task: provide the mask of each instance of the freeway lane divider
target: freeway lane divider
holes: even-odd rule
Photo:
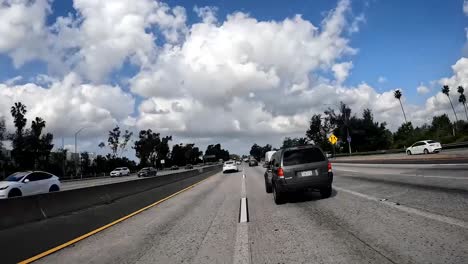
[[[16,199],[15,205],[24,206],[12,213],[17,219],[22,216],[21,212],[26,212],[24,217],[29,218],[37,210],[40,215],[39,205],[45,206],[49,200],[52,204],[48,205],[61,210],[67,210],[78,205],[89,205],[79,210],[61,214],[56,217],[49,217],[50,210],[43,210],[48,217],[44,220],[41,214],[39,221],[28,221],[22,224],[0,230],[0,248],[2,248],[2,263],[15,263],[35,256],[102,227],[169,196],[219,172],[222,167],[214,166],[197,173],[193,172],[174,174],[170,177],[147,178],[140,180],[118,184],[113,186],[114,193],[109,194],[103,193],[99,195],[109,198],[89,207],[90,201],[98,198],[96,190],[88,191],[99,187],[81,189],[59,193],[68,193],[60,203],[60,199],[53,201],[54,196],[44,199],[38,205],[38,198],[24,197],[29,199]],[[7,211],[2,211],[1,221],[9,216]],[[13,205],[6,206],[1,204],[0,209],[14,209]],[[100,191],[110,191],[102,186]],[[128,192],[124,190],[129,188],[133,192]],[[69,201],[77,204],[67,205]],[[28,213],[27,209],[33,211]],[[156,178],[166,178],[161,180]],[[60,209],[60,205],[65,208]]]
[[[0,212],[2,212],[2,217],[0,217],[0,230],[36,221],[42,220],[85,209],[96,205],[109,204],[124,197],[136,194],[188,178],[193,177],[208,171],[219,169],[221,166],[212,166],[212,167],[175,173],[157,177],[152,177],[89,187],[37,195],[0,200]]]
[[[234,252],[233,263],[236,264],[247,264],[251,263],[251,258],[250,253],[248,231],[248,220],[249,222],[248,213],[248,203],[246,189],[246,178],[244,172],[241,178],[241,196],[239,212],[239,222],[237,226],[236,235],[236,239]]]
[[[167,200],[170,199],[179,194],[189,190],[209,179],[210,178],[205,179],[200,181],[186,188],[181,190],[158,201],[134,212],[106,225],[96,229],[88,233],[74,239],[44,252],[23,261],[19,262],[19,264],[26,264],[31,263],[40,259],[46,256],[54,253],[64,248],[74,244],[80,241],[100,232],[111,227],[132,217],[142,212],[162,203]]]

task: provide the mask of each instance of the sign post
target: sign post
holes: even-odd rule
[[[333,134],[332,133],[328,139],[331,144],[332,144],[333,148],[333,157],[335,157],[335,145],[337,142],[338,138]]]
[[[351,139],[351,135],[350,137],[349,133],[348,131],[347,141],[348,143],[349,153],[351,156],[351,145],[350,147]]]

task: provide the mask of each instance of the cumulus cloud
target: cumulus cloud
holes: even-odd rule
[[[70,14],[65,17],[58,17],[52,25],[46,25],[47,17],[51,12],[50,0],[2,0],[0,6],[0,35],[5,37],[0,38],[0,53],[5,53],[11,56],[16,67],[20,67],[26,62],[36,59],[45,61],[53,73],[63,76],[73,71],[94,82],[102,82],[114,70],[121,68],[127,61],[143,68],[154,59],[157,48],[155,42],[159,36],[167,43],[176,43],[182,40],[186,32],[186,16],[185,9],[178,6],[171,8],[166,4],[159,1],[147,0],[122,0],[108,1],[74,0],[73,5],[76,15]]]
[[[366,22],[366,19],[364,14],[361,14],[357,16],[356,15],[348,30],[350,34],[359,32],[359,25]]]
[[[178,7],[170,8],[165,4],[158,1],[144,0],[135,1],[131,0],[101,1],[83,0],[74,0],[74,7],[77,12],[77,17],[59,17],[56,22],[51,28],[51,33],[49,37],[54,53],[62,55],[58,61],[51,58],[51,63],[61,70],[65,61],[66,70],[72,69],[82,74],[88,79],[94,81],[102,81],[112,70],[120,68],[126,60],[142,67],[150,63],[156,54],[156,47],[155,42],[157,35],[153,34],[154,26],[158,28],[168,43],[174,43],[180,40],[185,32],[185,26],[186,18],[185,9]]]
[[[345,62],[343,63],[339,63],[335,64],[332,66],[332,70],[334,74],[335,78],[338,83],[342,83],[348,77],[349,73],[353,66],[352,62]]]
[[[188,97],[201,101],[205,105],[224,106],[231,102],[235,97],[242,98],[254,92],[257,98],[265,98],[264,103],[269,103],[278,95],[296,94],[310,88],[310,73],[318,69],[329,69],[335,64],[335,60],[346,54],[354,54],[356,51],[348,45],[348,40],[341,35],[346,23],[345,13],[349,8],[349,1],[341,1],[336,9],[325,18],[320,29],[298,15],[281,21],[259,21],[243,13],[235,13],[227,17],[226,21],[219,25],[205,22],[193,24],[184,42],[180,45],[165,47],[161,50],[155,65],[138,73],[130,82],[132,91],[142,96],[148,97],[155,96],[167,98]]]
[[[33,83],[29,83],[22,85],[12,85],[0,84],[0,116],[5,118],[10,130],[12,130],[13,119],[9,113],[10,108],[14,103],[19,101],[26,105],[28,111],[26,117],[30,121],[37,116],[42,117],[47,123],[47,130],[52,132],[57,136],[69,136],[74,134],[79,128],[88,126],[88,134],[93,135],[99,135],[116,124],[120,121],[125,119],[133,112],[134,102],[133,96],[127,93],[123,92],[121,88],[117,86],[101,85],[92,85],[83,83],[79,76],[71,72],[61,80],[52,83],[48,86],[41,86]]]
[[[417,87],[417,93],[421,95],[424,95],[430,92],[430,90],[426,85],[425,87],[422,83],[421,85]]]
[[[44,59],[47,53],[47,46],[45,40],[47,35],[46,30],[45,20],[47,16],[51,11],[49,0],[38,0],[34,1],[24,0],[0,0],[0,53],[5,53],[10,55],[13,61],[14,67],[20,67],[26,62],[36,59]]]
[[[0,52],[11,56],[17,66],[36,58],[44,60],[52,71],[52,75],[39,75],[28,84],[18,85],[13,80],[0,85],[0,115],[6,116],[10,125],[9,107],[16,101],[23,101],[28,107],[28,120],[41,115],[47,122],[47,128],[58,136],[71,136],[79,127],[91,125],[88,133],[99,137],[117,123],[133,129],[153,129],[164,134],[171,134],[186,142],[201,141],[200,145],[221,142],[237,150],[255,142],[262,144],[279,142],[284,136],[303,136],[312,114],[321,113],[328,107],[342,101],[351,106],[354,114],[361,115],[365,108],[372,108],[376,120],[387,122],[390,129],[394,130],[404,121],[399,102],[393,96],[393,90],[381,93],[365,82],[351,87],[343,85],[353,67],[350,57],[359,51],[350,45],[350,33],[358,32],[360,24],[365,22],[364,14],[353,18],[349,0],[341,0],[319,24],[313,24],[299,15],[275,21],[263,21],[241,12],[232,13],[222,20],[216,17],[216,7],[196,7],[192,10],[199,16],[199,21],[191,25],[187,25],[186,10],[181,7],[171,7],[162,2],[149,0],[122,0],[108,1],[74,0],[75,14],[59,18],[50,25],[44,24],[50,11],[50,2],[42,0],[32,2],[16,0],[0,6],[0,34],[16,34],[12,39],[0,40]],[[405,96],[401,99],[410,120],[420,125],[435,113],[446,111],[448,102],[447,97],[441,93],[429,98],[424,106],[409,105]],[[455,85],[465,85],[468,79],[468,60],[462,57],[453,67],[454,75],[439,81],[454,87],[451,92],[454,100]],[[137,73],[129,78],[128,87],[108,85],[110,74],[128,62],[137,66]],[[377,82],[384,83],[387,79],[381,75]],[[132,93],[141,98],[137,105]],[[34,48],[26,46],[36,42],[40,44]],[[333,73],[333,80],[324,74]]]

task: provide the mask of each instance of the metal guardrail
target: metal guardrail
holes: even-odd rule
[[[350,153],[352,154],[344,153],[336,154],[335,157],[359,156],[372,155],[386,154],[405,153],[406,150],[407,149],[404,148],[400,149],[380,150],[374,151],[362,152]],[[458,142],[454,143],[442,144],[442,148],[445,149],[467,148],[468,148],[468,141],[464,141],[466,142]]]

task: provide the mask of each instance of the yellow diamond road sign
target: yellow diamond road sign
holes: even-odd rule
[[[334,145],[336,144],[338,139],[337,138],[333,133],[328,139],[330,143]]]

